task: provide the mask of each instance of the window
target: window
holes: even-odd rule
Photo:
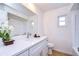
[[[59,22],[59,26],[65,26],[66,24],[65,19],[66,21],[66,16],[59,16],[58,18]]]

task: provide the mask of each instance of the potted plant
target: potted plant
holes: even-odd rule
[[[10,36],[11,31],[11,27],[9,26],[0,26],[0,37],[1,37],[4,44],[5,45],[10,45],[14,43],[14,40],[11,40],[11,34]]]

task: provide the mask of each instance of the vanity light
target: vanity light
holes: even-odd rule
[[[32,26],[34,26],[34,22],[32,22]]]

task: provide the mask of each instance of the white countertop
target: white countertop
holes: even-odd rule
[[[24,49],[28,49],[34,45],[38,43],[48,37],[44,36],[39,38],[27,38],[24,36],[25,37],[21,36],[20,36],[18,37],[14,38],[16,37],[12,38],[12,39],[16,40],[14,42],[14,44],[6,46],[4,46],[0,47],[0,56],[10,56],[18,54],[20,52],[26,50]]]

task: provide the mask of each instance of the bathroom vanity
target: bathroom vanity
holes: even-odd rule
[[[19,35],[21,36],[12,37],[14,38],[11,38],[15,40],[14,44],[6,46],[4,46],[0,47],[0,56],[43,56],[47,55],[48,51],[47,42],[48,44],[47,39],[47,37],[45,36],[37,38],[28,38],[24,35]]]
[[[1,15],[0,20],[0,24],[4,23],[14,27],[14,29],[11,34],[12,36],[16,36],[11,38],[16,41],[14,41],[14,44],[6,46],[5,47],[3,43],[0,38],[0,56],[38,56],[42,55],[40,56],[47,55],[48,50],[47,43],[48,45],[47,38],[46,36],[45,36],[37,38],[32,38],[34,37],[30,38],[30,36],[28,39],[26,35],[23,34],[28,32],[33,33],[38,32],[38,16],[33,17],[35,14],[36,13],[32,13],[29,9],[28,11],[28,8],[24,8],[22,4],[8,4],[10,5],[6,4],[4,4],[0,7],[3,9],[0,9],[0,17]],[[16,7],[20,7],[20,9],[18,8]],[[36,25],[31,24],[33,23]],[[28,17],[29,16],[30,16],[32,17]],[[31,12],[31,16],[30,14]],[[20,36],[17,36],[18,35]]]

